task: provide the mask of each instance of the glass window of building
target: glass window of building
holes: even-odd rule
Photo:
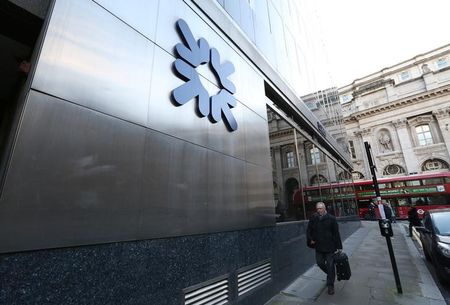
[[[405,169],[402,167],[396,164],[394,164],[386,166],[384,170],[383,171],[383,175],[396,175],[405,173]]]
[[[319,164],[321,162],[320,153],[319,149],[316,147],[314,147],[310,149],[311,163],[312,164]]]
[[[449,66],[449,61],[447,57],[441,57],[443,58],[439,58],[436,62],[437,68],[440,69],[444,68],[448,66]]]
[[[405,81],[410,79],[411,78],[411,74],[410,71],[405,71],[401,72],[399,76],[400,80],[401,81]]]
[[[422,167],[422,171],[427,171],[440,170],[447,169],[449,168],[448,164],[444,161],[437,159],[432,159],[424,162]]]
[[[295,167],[295,163],[294,152],[292,151],[290,151],[286,153],[286,164],[288,168],[290,168]]]
[[[350,140],[348,143],[349,143],[349,147],[351,155],[352,158],[355,159],[356,159],[356,154],[354,144],[354,142]]]
[[[420,125],[415,128],[417,136],[419,141],[419,145],[422,146],[433,144],[433,140],[429,125]]]

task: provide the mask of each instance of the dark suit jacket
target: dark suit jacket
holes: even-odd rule
[[[318,213],[312,214],[312,216],[308,224],[307,231],[307,240],[315,240],[315,247],[316,251],[323,252],[333,252],[338,249],[342,249],[342,244],[336,219],[334,216],[328,213],[326,214],[320,219]]]

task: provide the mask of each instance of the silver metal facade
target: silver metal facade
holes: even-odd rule
[[[174,236],[274,225],[272,178],[263,77],[236,47],[198,10],[182,1],[135,1],[124,4],[120,1],[56,0],[54,5],[36,64],[33,78],[16,138],[0,200],[0,252],[5,252]],[[237,69],[231,78],[236,87],[237,107],[232,110],[240,128],[230,133],[222,122],[214,124],[196,115],[194,101],[176,108],[171,101],[171,91],[183,83],[173,72],[174,46],[181,41],[174,24],[180,18],[187,21],[196,39],[203,37],[220,52],[221,60],[231,61]],[[218,90],[215,78],[206,70],[201,70],[202,82],[211,93]]]

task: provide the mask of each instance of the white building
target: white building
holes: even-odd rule
[[[364,144],[365,140],[371,145],[373,157],[380,177],[435,171],[449,170],[450,132],[450,44],[449,44],[359,79],[355,80],[352,84],[338,89],[343,109],[344,121],[347,133],[354,171],[354,178],[370,179],[369,171]]]

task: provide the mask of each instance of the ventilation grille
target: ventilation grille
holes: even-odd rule
[[[266,262],[261,263],[252,268],[238,273],[238,295],[240,296],[246,293],[263,285],[271,280],[271,263],[266,261]]]
[[[229,300],[229,288],[228,279],[220,279],[207,284],[200,284],[200,287],[193,289],[185,290],[184,299],[184,305],[220,305],[227,304]]]

